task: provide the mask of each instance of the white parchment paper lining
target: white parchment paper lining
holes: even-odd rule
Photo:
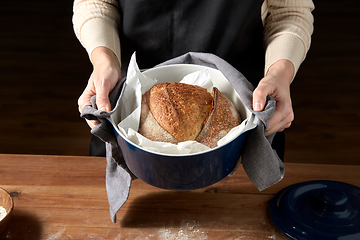
[[[119,132],[126,138],[135,144],[149,151],[165,154],[174,154],[178,155],[185,154],[194,154],[210,150],[210,148],[202,144],[195,141],[191,141],[181,142],[176,145],[169,143],[151,141],[137,132],[139,125],[141,109],[141,98],[144,93],[157,83],[157,80],[149,77],[142,73],[137,65],[135,53],[131,57],[126,80],[124,84],[124,90],[119,103],[121,121],[117,126]],[[213,83],[211,77],[207,70],[200,70],[187,75],[179,82],[196,85],[206,88],[208,92],[212,93]],[[228,134],[218,141],[218,147],[223,145],[232,140],[243,132],[252,127],[246,125],[254,124],[251,120],[248,124],[248,119],[244,119],[240,125],[232,129]]]

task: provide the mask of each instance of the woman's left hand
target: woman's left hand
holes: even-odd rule
[[[271,135],[276,132],[280,132],[287,128],[291,126],[294,116],[290,94],[290,85],[292,81],[294,74],[294,67],[292,63],[287,60],[283,59],[275,62],[269,69],[265,77],[261,80],[256,88],[253,93],[253,109],[259,112],[263,110],[265,106],[266,102],[266,97],[269,95],[275,98],[276,102],[276,107],[275,111],[273,115],[268,121],[268,126],[265,132],[265,136]]]

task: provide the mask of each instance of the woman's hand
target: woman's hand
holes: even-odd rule
[[[290,85],[292,81],[294,73],[294,67],[292,63],[287,60],[283,59],[275,62],[269,69],[265,77],[261,80],[256,88],[253,93],[253,109],[259,112],[263,110],[266,103],[266,97],[269,95],[274,97],[276,101],[276,109],[272,117],[268,121],[268,127],[265,133],[266,136],[270,135],[276,132],[280,132],[289,127],[294,119],[294,114],[293,112],[290,94]]]
[[[105,47],[96,47],[91,54],[91,61],[93,65],[93,71],[89,79],[87,86],[78,100],[78,106],[80,113],[81,113],[85,105],[91,105],[90,100],[92,96],[96,95],[96,101],[97,109],[107,111],[111,111],[111,105],[108,97],[110,93],[114,88],[118,82],[121,78],[121,74],[120,63],[118,59],[114,53],[109,49]],[[86,120],[89,126],[92,128],[100,122],[97,121],[92,121]]]

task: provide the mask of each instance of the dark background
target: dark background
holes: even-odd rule
[[[74,35],[72,27],[72,0],[47,1],[43,0],[19,0],[2,2],[0,11],[0,153],[74,155],[88,155],[90,135],[89,129],[84,120],[80,118],[77,108],[77,99],[84,89],[92,70],[87,54]],[[286,130],[286,148],[285,161],[339,164],[360,164],[360,113],[358,105],[360,101],[360,0],[315,0],[315,29],[310,50],[291,87],[295,119],[290,129]]]

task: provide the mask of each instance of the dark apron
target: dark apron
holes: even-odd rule
[[[256,86],[259,80],[263,77],[264,67],[263,30],[261,19],[261,7],[263,0],[163,0],[120,0],[121,27],[119,28],[123,69],[127,69],[127,65],[133,52],[136,51],[138,65],[142,69],[150,68],[162,62],[189,52],[203,52],[212,53],[224,59],[246,76],[246,78]]]
[[[137,63],[141,69],[150,68],[162,62],[189,52],[201,52],[212,53],[224,59],[237,69],[255,86],[263,78],[265,54],[263,46],[263,26],[261,20],[261,6],[264,0],[145,0],[119,0],[121,20],[121,25],[119,29],[121,46],[122,70],[126,71],[131,56],[136,50]],[[90,155],[102,155],[104,151],[98,154],[92,146]]]

